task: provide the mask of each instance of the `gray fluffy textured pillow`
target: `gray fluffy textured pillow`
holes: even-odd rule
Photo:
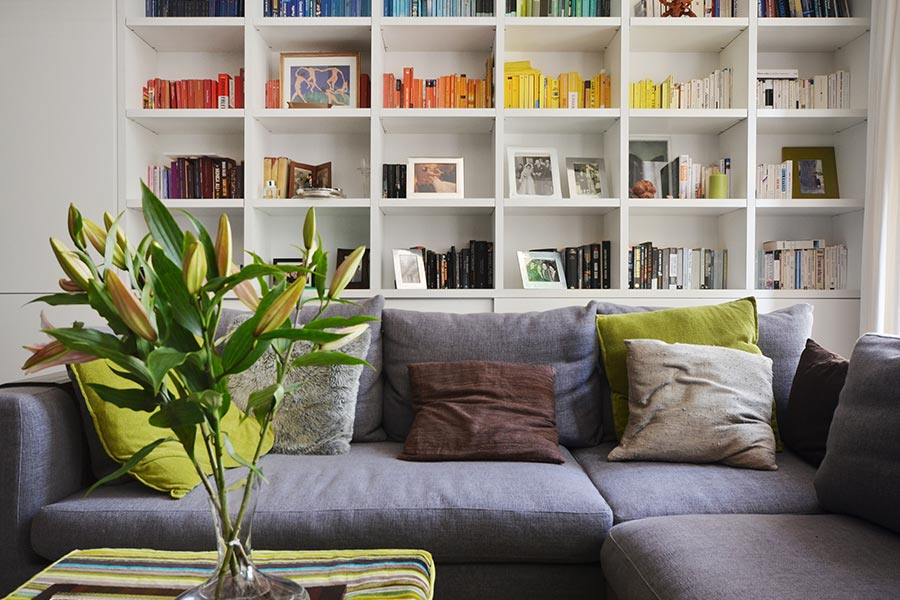
[[[772,359],[728,348],[683,344],[672,344],[649,340],[626,340],[629,387],[629,420],[621,442],[609,455],[610,461],[643,460],[696,463],[722,463],[731,466],[775,471],[775,442],[770,423],[773,402],[772,383]]]
[[[349,452],[353,430],[357,397],[363,365],[337,365],[296,369],[285,377],[285,385],[303,383],[298,390],[284,397],[273,421],[275,439],[272,452],[283,454],[321,454],[328,455],[345,454]],[[245,411],[249,394],[275,383],[275,353],[269,349],[253,367],[229,379],[228,386],[233,402]],[[371,333],[367,331],[340,350],[359,358],[366,358],[370,343]],[[294,348],[294,356],[305,354],[311,347],[308,343],[298,342]],[[242,315],[231,326],[235,329],[250,316]]]

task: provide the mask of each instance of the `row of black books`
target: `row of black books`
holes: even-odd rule
[[[611,289],[610,261],[611,245],[610,241],[602,241],[598,243],[587,244],[575,247],[566,247],[563,252],[565,271],[565,280],[568,289]]]
[[[727,250],[714,250],[706,248],[660,248],[653,246],[652,242],[646,242],[628,248],[628,289],[726,289],[728,255]]]
[[[244,0],[145,0],[145,16],[150,17],[244,17]]]
[[[758,0],[758,16],[763,17],[850,17],[849,0]]]
[[[407,198],[406,176],[407,172],[407,164],[383,164],[383,171],[382,194],[382,198]]]
[[[442,253],[433,251],[421,246],[417,246],[409,249],[421,253],[424,261],[426,277],[426,288],[431,289],[492,289],[494,285],[494,258],[493,241],[470,240],[468,247],[458,249],[454,245],[446,252]]]

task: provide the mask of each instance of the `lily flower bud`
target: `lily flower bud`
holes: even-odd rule
[[[340,294],[350,282],[360,265],[366,249],[365,246],[359,246],[336,268],[329,291],[329,298],[334,299],[339,298]]]
[[[74,281],[68,279],[62,278],[58,282],[60,287],[63,291],[75,293],[83,291]]]
[[[74,204],[70,204],[68,211],[68,218],[67,222],[69,237],[78,248],[84,250],[85,246],[85,242],[84,233],[82,229],[81,217],[80,213]]]
[[[61,242],[57,239],[51,238],[50,243],[54,253],[61,267],[66,275],[82,290],[86,290],[88,286],[88,282],[93,278],[93,274],[76,253],[70,250]]]
[[[255,312],[258,309],[260,301],[256,290],[250,281],[243,281],[232,289],[240,301],[251,310]],[[223,274],[232,275],[238,271],[237,266],[232,263],[230,269]]]
[[[232,234],[229,219],[224,212],[219,219],[217,235],[215,245],[215,251],[217,262],[218,275],[224,277],[229,275],[229,268],[232,264],[231,260],[232,256]]]
[[[114,271],[107,271],[106,276],[106,286],[119,315],[127,326],[138,335],[151,342],[156,341],[158,336],[144,307],[134,294],[128,289]]]
[[[320,345],[320,349],[324,351],[336,350],[343,347],[364,333],[368,328],[367,322],[354,326],[330,330],[331,332],[345,335],[341,338],[332,342],[328,342]]]
[[[314,246],[316,242],[316,221],[315,210],[314,208],[310,208],[307,213],[303,228],[303,239],[304,247],[311,252],[314,251]]]
[[[254,336],[258,336],[278,328],[289,316],[299,302],[306,284],[306,275],[298,277],[287,289],[286,288],[266,310],[261,317],[254,331]]]
[[[199,242],[195,241],[188,247],[183,260],[182,267],[184,280],[189,293],[193,295],[197,294],[202,287],[207,273],[207,262],[205,252],[202,246]]]
[[[23,365],[22,369],[26,371],[26,374],[31,374],[47,368],[68,364],[72,364],[89,362],[96,359],[94,356],[89,355],[76,351],[65,348],[62,343],[57,340],[54,340],[48,343],[28,346],[23,347],[33,353]]]

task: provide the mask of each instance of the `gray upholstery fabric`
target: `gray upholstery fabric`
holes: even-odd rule
[[[420,463],[396,460],[402,445],[394,443],[354,444],[349,455],[331,456],[268,455],[261,462],[271,484],[262,486],[253,531],[254,547],[275,549],[380,548],[410,547],[427,549],[441,562],[548,562],[571,563],[595,562],[613,514],[569,453],[563,449],[567,464],[479,462]],[[77,547],[148,547],[168,549],[210,549],[215,547],[205,493],[199,487],[178,502],[135,483],[98,490],[86,500],[80,493],[43,508],[32,524],[32,539],[35,550],[50,561]],[[240,469],[228,472],[232,479],[241,476]]]
[[[43,385],[25,384],[0,389],[0,518],[0,596],[4,596],[46,565],[32,549],[29,537],[31,520],[44,505],[55,502],[74,493],[83,486],[86,476],[86,451],[78,409],[68,382],[58,388],[59,378],[42,378]]]
[[[807,339],[811,335],[812,321],[812,306],[807,304],[799,304],[769,313],[759,314],[759,338],[758,345],[763,354],[773,360],[773,388],[777,409],[777,418],[780,419],[789,399],[791,383]],[[659,310],[667,307],[649,307],[625,305],[603,302],[596,302],[597,314],[624,314]],[[603,423],[612,423],[613,418],[608,384],[604,376],[601,385],[601,397]],[[603,433],[603,441],[615,441],[615,433],[611,427],[606,427]]]
[[[480,360],[551,365],[555,368],[556,420],[560,444],[569,447],[585,447],[598,443],[601,431],[600,407],[597,401],[599,390],[599,344],[594,325],[595,310],[592,302],[586,307],[570,307],[542,312],[514,313],[448,314],[386,309],[384,315],[385,390],[384,395],[384,427],[391,440],[404,440],[413,419],[407,365],[411,363]]]
[[[729,348],[677,343],[671,344],[651,339],[626,340],[629,389],[629,409],[628,424],[618,445],[609,455],[610,461],[649,460],[691,463],[721,463],[735,467],[775,470],[775,438],[770,424],[772,409],[772,359]]]
[[[760,471],[734,468],[719,464],[699,465],[672,463],[644,462],[615,463],[607,461],[607,455],[615,444],[605,444],[594,448],[578,450],[573,453],[613,511],[615,523],[663,515],[719,513],[745,513],[764,514],[787,513],[815,513],[820,511],[812,483],[816,470],[789,451],[776,454],[777,471]]]
[[[330,365],[299,368],[285,374],[284,387],[300,384],[299,389],[285,394],[272,421],[275,438],[272,452],[284,454],[347,454],[350,449],[360,376],[364,367],[360,365]],[[228,379],[228,388],[234,404],[246,412],[250,395],[275,383],[277,374],[276,355],[270,348],[252,367]],[[364,358],[368,352],[371,334],[368,330],[339,350],[356,358]],[[307,342],[299,342],[293,349],[292,358],[309,353],[313,346]],[[239,317],[231,323],[235,329],[247,318]]]
[[[366,368],[360,377],[359,391],[357,399],[353,438],[353,442],[369,442],[384,441],[386,436],[382,427],[382,408],[383,404],[382,393],[382,322],[377,321],[370,323],[371,342],[366,359],[375,369]],[[381,320],[384,301],[383,296],[376,296],[368,299],[355,301],[356,305],[350,304],[332,304],[322,316],[353,316],[361,314],[373,316]],[[233,319],[246,311],[228,309],[223,312],[217,333],[220,338],[228,330]],[[312,318],[318,310],[318,302],[312,302],[303,308],[300,321]]]
[[[900,537],[886,530],[851,517],[831,515],[688,515],[640,520],[616,526],[610,533],[601,553],[604,576],[618,598],[632,600],[846,600],[850,599],[893,600],[900,596]]]
[[[815,478],[815,487],[820,501],[827,510],[858,516],[900,533],[900,446],[897,439],[900,434],[900,337],[868,334],[859,339],[851,355],[846,381],[835,412],[828,438],[825,457]]]
[[[520,564],[449,564],[437,562],[434,600],[603,600],[604,583],[598,555],[597,563],[581,565]]]

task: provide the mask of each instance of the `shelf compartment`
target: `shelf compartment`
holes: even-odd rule
[[[749,27],[749,19],[737,17],[729,18],[706,18],[684,19],[639,17],[631,19],[631,50],[638,52],[718,52],[725,48]]]
[[[270,49],[276,50],[283,49],[301,50],[306,49],[321,51],[350,50],[368,52],[370,48],[372,17],[338,17],[316,18],[288,17],[266,17],[253,20],[253,26]]]
[[[758,23],[758,49],[762,52],[833,52],[865,34],[870,28],[870,20],[866,18],[759,18]]]
[[[468,134],[472,133],[481,134],[489,133],[494,130],[496,114],[495,109],[476,109],[461,108],[457,109],[381,109],[381,123],[385,133],[445,133]]]
[[[858,299],[861,297],[860,290],[856,289],[836,290],[761,290],[757,289],[748,291],[753,295],[759,298],[786,299],[798,300],[803,299]]]
[[[756,199],[757,214],[768,216],[835,216],[864,210],[864,200],[860,199]]]
[[[425,49],[429,52],[489,52],[494,46],[497,19],[492,17],[386,17],[381,20],[382,35],[385,51],[390,52],[421,52]]]
[[[590,216],[604,215],[620,208],[620,200],[616,198],[584,198],[547,200],[539,198],[505,199],[504,214],[511,216],[541,216],[545,215]]]
[[[788,133],[805,134],[830,134],[837,133],[863,123],[867,120],[867,109],[759,109],[757,113],[758,119],[758,133],[763,134],[771,133],[776,134]]]
[[[379,206],[383,214],[388,215],[421,216],[432,216],[489,215],[494,213],[497,204],[493,198],[475,199],[466,198],[462,199],[391,199],[379,199]]]
[[[206,134],[243,133],[244,127],[244,109],[128,109],[125,116],[130,120],[157,134]]]
[[[241,17],[172,17],[167,18],[132,18],[126,20],[126,27],[158,52],[243,52],[244,44],[244,27],[245,19]]]
[[[606,131],[619,120],[621,113],[619,109],[609,108],[605,109],[502,109],[505,133],[566,134],[601,133]]]
[[[586,17],[582,18],[562,17],[543,17],[539,18],[521,17],[508,17],[504,19],[505,35],[505,47],[508,52],[583,52],[592,53],[601,52],[608,47],[621,28],[621,19],[617,17]]]
[[[743,199],[684,199],[655,198],[651,199],[629,199],[624,202],[632,215],[647,216],[719,216],[747,208],[747,201]]]
[[[450,299],[495,298],[497,294],[496,290],[490,289],[382,289],[380,294],[389,299]]]
[[[320,211],[347,216],[367,216],[372,202],[368,199],[339,198],[331,199],[302,199],[292,198],[290,199],[259,199],[249,200],[246,205],[248,209],[253,209],[270,216],[304,216],[309,208],[316,208],[317,212]]]
[[[291,133],[333,133],[337,134],[354,133],[369,133],[371,109],[347,108],[333,108],[331,109],[271,109],[259,110],[254,113],[254,119],[260,123],[265,129],[274,134]]]
[[[636,134],[660,134],[664,133],[681,134],[719,134],[747,118],[747,109],[630,109],[630,132]]]

